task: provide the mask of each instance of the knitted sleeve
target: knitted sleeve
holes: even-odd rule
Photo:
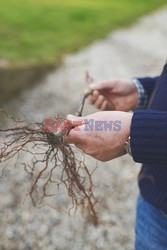
[[[153,164],[166,164],[167,162],[167,112],[164,112],[152,110],[137,110],[139,111],[135,111],[132,119],[130,137],[131,135],[131,149],[133,158],[135,162]]]
[[[148,100],[149,101],[155,87],[157,82],[158,82],[158,81],[160,77],[159,76],[157,77],[149,77],[141,78],[137,78],[142,85],[144,89],[146,96],[147,94]]]

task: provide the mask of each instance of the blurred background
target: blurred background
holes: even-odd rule
[[[39,80],[50,70],[60,65],[65,55],[78,50],[83,47],[98,39],[104,38],[108,33],[121,27],[124,27],[131,24],[141,16],[146,14],[154,10],[167,2],[164,0],[120,0],[116,1],[110,0],[69,0],[50,0],[46,1],[42,0],[8,0],[4,1],[0,0],[0,36],[1,40],[0,45],[0,78],[1,102],[11,97],[10,93],[15,94],[21,89]]]
[[[0,0],[0,106],[16,117],[24,117],[37,121],[41,121],[58,113],[65,117],[69,113],[75,114],[82,92],[86,85],[84,81],[85,72],[88,70],[96,82],[116,77],[127,78],[136,76],[159,75],[166,60],[167,42],[167,9],[165,0],[102,0],[65,0],[35,0]],[[134,163],[130,157],[126,156],[107,163],[98,163],[98,167],[93,177],[96,192],[102,201],[98,209],[102,219],[116,221],[116,226],[104,225],[95,228],[85,222],[79,212],[70,216],[65,211],[70,202],[60,197],[57,201],[52,198],[49,202],[50,206],[33,207],[31,201],[27,200],[25,205],[21,206],[21,201],[31,182],[25,173],[21,163],[28,157],[24,154],[15,168],[12,162],[0,180],[0,249],[11,250],[21,250],[25,249],[36,250],[40,249],[49,250],[65,250],[69,249],[80,250],[110,250],[133,250],[135,207],[138,190],[136,181],[140,166]],[[97,111],[87,103],[83,112],[87,114]],[[97,162],[90,157],[86,157],[87,164],[93,169]],[[57,211],[54,206],[58,206],[62,209]]]

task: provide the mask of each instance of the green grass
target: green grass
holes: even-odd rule
[[[0,58],[5,58],[13,62],[18,63],[23,61],[32,62],[39,62],[50,63],[58,60],[67,53],[74,51],[88,44],[96,39],[103,38],[109,32],[120,27],[128,25],[135,21],[138,17],[147,13],[166,3],[166,0],[4,0],[0,0]]]

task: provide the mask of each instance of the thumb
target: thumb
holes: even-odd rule
[[[94,84],[90,84],[89,87],[90,89],[95,90],[111,89],[114,87],[114,83],[115,82],[111,81],[106,82],[108,81]]]
[[[68,135],[64,137],[65,142],[69,144],[75,144],[80,142],[80,130],[79,126],[82,126],[84,123],[84,117],[77,117],[70,114],[68,116],[67,114],[66,120],[71,124],[73,128],[69,131]]]
[[[69,114],[69,116],[68,114],[66,118],[67,120],[68,121],[72,123],[77,122],[81,123],[80,124],[80,125],[84,124],[84,121],[85,117],[79,117]]]

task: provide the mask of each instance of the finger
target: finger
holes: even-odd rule
[[[99,95],[99,91],[95,91],[97,90],[93,91],[93,92],[90,96],[89,94],[88,101],[92,104],[94,104],[96,101]]]
[[[76,133],[77,130],[77,132],[82,130],[81,127],[82,129],[82,124],[83,126],[86,122],[87,124],[87,118],[85,117],[77,117],[70,114],[68,116],[67,114],[66,121],[71,125],[71,129],[69,130],[73,129]]]
[[[84,150],[83,143],[77,143],[74,145],[82,151]]]
[[[96,108],[100,109],[102,104],[103,103],[105,99],[104,96],[100,95],[99,96],[96,102],[95,103]]]
[[[103,102],[104,103],[102,103],[100,108],[102,111],[107,110],[108,103],[105,99]]]
[[[89,87],[90,89],[95,90],[111,89],[115,86],[115,81],[105,81],[107,82],[103,82],[94,84],[90,84]]]
[[[73,129],[71,130],[70,131],[64,138],[64,142],[68,144],[79,144],[80,142],[78,133],[80,132],[78,131],[76,131]]]
[[[81,145],[85,143],[85,125],[81,125],[81,126],[76,127],[70,130],[68,134],[64,137],[64,142],[68,144],[70,144]]]
[[[68,116],[67,114],[66,120],[72,123],[76,121],[80,121],[80,122],[84,123],[84,121],[85,117],[79,117],[69,114]]]

